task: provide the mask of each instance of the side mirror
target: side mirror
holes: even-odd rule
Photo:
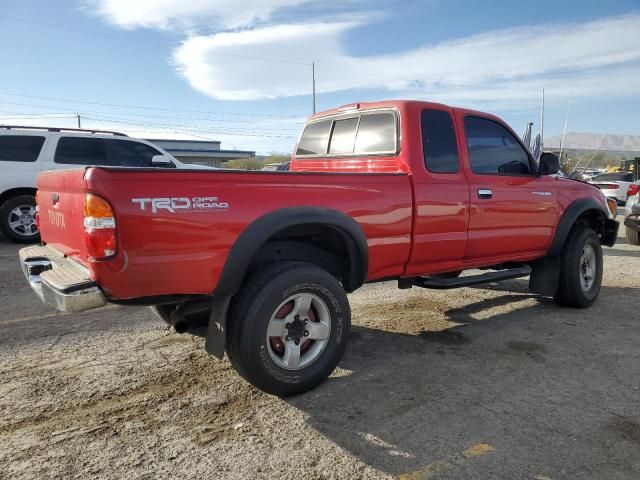
[[[548,175],[557,174],[560,169],[560,162],[558,156],[552,153],[542,153],[540,158],[539,169],[540,175]]]
[[[172,158],[166,155],[154,155],[151,160],[150,166],[160,168],[175,168],[175,164],[173,163]]]

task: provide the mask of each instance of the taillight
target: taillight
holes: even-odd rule
[[[603,186],[602,188],[604,189],[613,190],[618,189],[620,188],[619,184],[611,183],[613,184],[608,184]]]
[[[88,193],[85,195],[84,208],[84,217],[85,243],[89,259],[94,260],[104,260],[109,258],[115,256],[117,250],[116,231],[116,223],[112,208],[106,200],[95,194]]]
[[[627,195],[630,196],[636,195],[640,190],[640,184],[631,184],[627,192]]]

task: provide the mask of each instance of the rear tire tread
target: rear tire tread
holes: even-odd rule
[[[632,229],[633,228],[627,227],[626,228],[626,238],[629,243],[633,245],[640,245],[640,231]]]
[[[267,285],[278,280],[283,274],[294,275],[302,272],[323,277],[330,284],[339,285],[338,281],[330,273],[312,264],[294,261],[272,263],[250,276],[244,283],[239,294],[234,299],[229,310],[226,335],[226,351],[231,364],[238,374],[254,386],[268,393],[280,396],[287,396],[299,394],[313,388],[327,377],[318,382],[313,377],[304,379],[297,384],[289,384],[285,385],[266,375],[256,375],[256,369],[252,368],[250,373],[248,367],[250,362],[246,358],[253,353],[247,351],[248,337],[247,330],[251,328],[250,321],[245,320],[256,303],[265,302],[274,291],[269,289]],[[347,338],[350,325],[350,312],[346,295],[340,286],[344,299],[344,334]],[[342,355],[346,346],[346,337],[327,361],[332,362],[337,358],[336,365]]]

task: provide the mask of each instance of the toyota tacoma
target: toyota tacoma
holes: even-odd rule
[[[555,298],[564,307],[588,308],[599,294],[603,271],[602,245],[612,246],[616,238],[615,203],[594,186],[557,176],[558,157],[545,152],[537,162],[510,127],[494,115],[422,101],[387,101],[348,105],[313,115],[306,124],[293,153],[289,172],[204,171],[95,167],[41,173],[38,180],[38,221],[43,243],[20,250],[21,264],[28,281],[42,300],[62,311],[78,312],[111,303],[149,306],[177,331],[204,335],[206,351],[220,358],[226,353],[237,372],[259,389],[282,396],[308,391],[328,377],[343,356],[349,334],[351,317],[347,295],[368,282],[393,279],[402,288],[447,289],[528,276],[530,291]]]

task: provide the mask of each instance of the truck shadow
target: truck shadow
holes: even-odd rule
[[[402,478],[426,478],[443,473],[449,479],[458,476],[445,470],[472,468],[472,462],[492,462],[504,466],[514,454],[523,454],[532,465],[544,465],[544,470],[525,472],[517,469],[511,472],[520,478],[559,472],[565,467],[563,454],[580,447],[595,449],[579,468],[602,462],[608,466],[625,464],[625,455],[631,455],[632,446],[603,426],[611,417],[602,407],[603,396],[589,392],[618,392],[621,382],[634,382],[633,360],[611,375],[611,361],[602,361],[603,349],[636,350],[640,335],[637,322],[625,320],[607,321],[616,307],[633,301],[639,290],[603,287],[600,298],[589,310],[563,309],[546,298],[523,308],[501,312],[515,300],[527,299],[532,296],[513,293],[526,289],[526,281],[509,281],[500,286],[483,287],[491,290],[510,289],[505,295],[475,302],[447,312],[450,320],[464,325],[437,332],[420,332],[417,336],[355,326],[352,330],[349,347],[337,373],[316,390],[286,401],[305,413],[308,423],[343,449],[371,467]],[[475,314],[494,308],[498,313],[477,321]],[[487,456],[481,460],[470,454],[480,445]],[[470,471],[459,476],[477,476]]]

